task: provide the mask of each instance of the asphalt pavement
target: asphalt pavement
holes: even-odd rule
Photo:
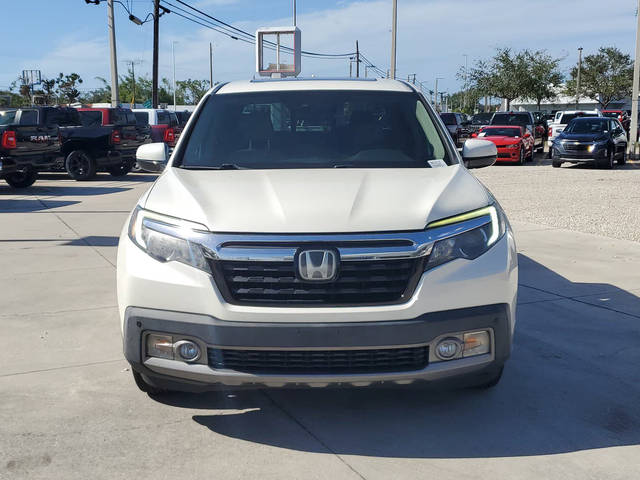
[[[155,177],[139,174],[116,180],[104,174],[90,182],[76,182],[59,175],[48,175],[20,194],[0,183],[0,379],[0,479],[129,479],[133,478],[320,479],[508,478],[513,479],[636,479],[640,474],[640,248],[636,235],[640,171],[634,166],[612,172],[571,167],[558,170],[540,161],[524,167],[496,166],[476,171],[509,213],[520,251],[520,293],[514,350],[501,383],[492,390],[439,391],[425,388],[274,390],[223,391],[205,394],[172,394],[154,400],[137,389],[122,355],[115,294],[115,265],[118,236],[128,212]],[[610,211],[635,224],[613,231],[588,227],[603,222],[602,212],[593,206],[608,194],[620,200]],[[578,221],[567,221],[566,215],[577,215],[576,202],[587,202]]]

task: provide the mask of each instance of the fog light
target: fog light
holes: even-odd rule
[[[170,359],[174,359],[173,340],[171,336],[167,335],[149,334],[146,341],[146,351],[148,356],[153,357]]]
[[[489,353],[490,351],[490,336],[488,331],[480,331],[476,332],[465,333],[463,337],[464,341],[463,357],[467,357]]]
[[[200,355],[200,349],[196,343],[186,340],[176,342],[175,346],[175,350],[177,354],[181,359],[185,361],[192,362],[198,359]]]
[[[462,346],[460,340],[456,338],[445,338],[439,342],[436,348],[436,354],[440,359],[445,360],[449,360],[454,358],[459,355],[462,350]]]

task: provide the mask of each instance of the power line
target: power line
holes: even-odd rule
[[[215,22],[219,28],[227,27],[227,30],[231,29],[241,35],[243,35],[254,42],[254,35],[248,32],[238,28],[210,15],[203,11],[193,6],[182,0],[172,0],[183,5]],[[301,50],[301,55],[311,57],[336,58],[336,59],[345,58],[354,55],[355,52],[351,52],[338,54],[331,54],[314,52],[303,50]],[[293,52],[293,48],[282,46],[280,49]],[[272,42],[266,41],[264,43],[276,48],[276,44]],[[172,5],[165,0],[163,0],[165,4]]]

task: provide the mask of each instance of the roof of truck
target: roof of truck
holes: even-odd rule
[[[280,79],[257,79],[245,81],[233,81],[222,86],[215,94],[247,93],[256,92],[283,91],[324,90],[343,90],[411,92],[412,88],[407,83],[400,81],[391,79],[357,78],[329,79],[325,78],[304,78],[291,77]]]

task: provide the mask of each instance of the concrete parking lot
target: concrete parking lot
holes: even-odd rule
[[[175,394],[153,399],[137,390],[122,354],[115,295],[115,265],[118,236],[128,212],[155,177],[139,174],[117,180],[102,174],[93,182],[80,183],[52,173],[20,194],[0,184],[0,430],[0,479],[140,478],[383,479],[395,478],[632,479],[640,475],[640,221],[640,168],[635,164],[611,171],[574,167],[553,168],[541,159],[525,167],[496,166],[476,171],[479,178],[491,189],[510,215],[520,251],[520,295],[514,350],[501,383],[492,390],[437,391],[421,388],[392,389],[225,391],[201,395]]]

